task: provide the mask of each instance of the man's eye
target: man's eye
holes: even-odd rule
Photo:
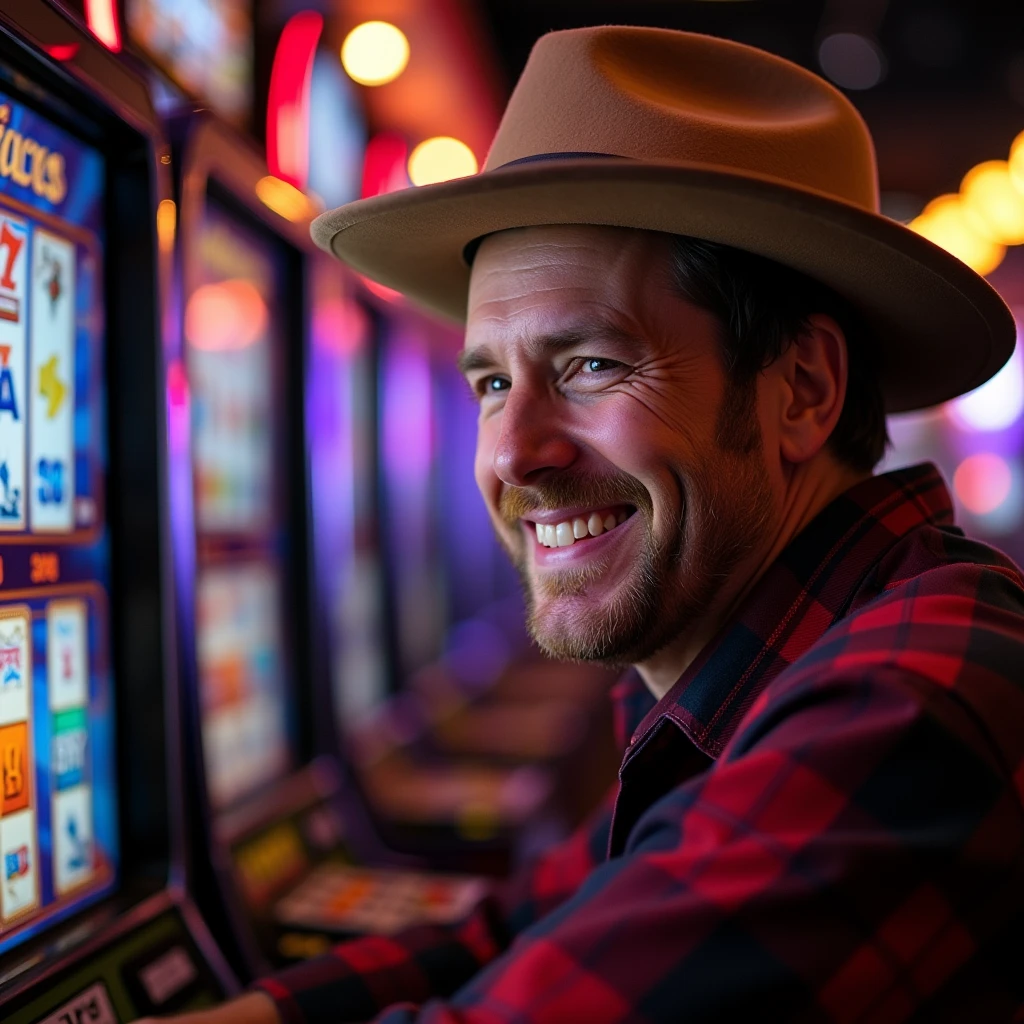
[[[583,362],[582,368],[584,372],[589,374],[596,373],[611,369],[619,365],[618,363],[613,360],[600,358],[587,358]]]
[[[504,392],[510,387],[510,381],[505,377],[495,375],[484,378],[480,383],[479,387],[481,395],[489,395]]]

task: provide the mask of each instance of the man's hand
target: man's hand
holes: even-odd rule
[[[139,1019],[135,1024],[281,1024],[281,1019],[271,998],[262,992],[252,992],[244,995],[212,1009],[171,1017]]]

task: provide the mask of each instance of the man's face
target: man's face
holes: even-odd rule
[[[757,418],[756,384],[741,393],[729,384],[720,357],[714,317],[683,299],[671,286],[668,238],[652,233],[599,227],[546,227],[503,232],[485,240],[474,260],[462,368],[480,403],[475,475],[498,536],[521,574],[528,602],[530,630],[539,646],[553,656],[617,664],[642,663],[697,621],[747,556],[763,542],[777,516]]]

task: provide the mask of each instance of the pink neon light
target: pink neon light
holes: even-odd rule
[[[59,61],[64,62],[74,59],[77,55],[79,48],[78,43],[69,43],[67,44],[54,44],[45,48],[47,54],[52,58]]]
[[[390,133],[382,133],[371,138],[365,150],[361,192],[362,198],[380,195],[399,190],[410,186],[407,170],[409,152],[407,143],[403,137]]]
[[[993,512],[1000,507],[1009,496],[1012,488],[1012,474],[1009,466],[1003,458],[993,453],[980,453],[968,457],[961,462],[954,473],[954,488],[963,505],[970,511],[978,515],[983,515]]]
[[[286,24],[279,39],[272,67],[268,97],[267,126],[267,161],[270,173],[301,189],[306,187],[308,176],[309,152],[309,100],[313,61],[323,27],[323,17],[315,11],[302,11],[292,17]]]
[[[117,9],[117,0],[86,0],[85,9],[87,25],[90,31],[111,51],[116,52],[121,51],[122,42],[120,24]]]

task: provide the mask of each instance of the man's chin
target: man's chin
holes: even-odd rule
[[[630,587],[615,588],[613,592],[602,586],[603,593],[597,595],[595,586],[563,578],[556,581],[549,579],[540,586],[532,586],[528,624],[530,635],[543,653],[554,659],[603,663],[612,666],[627,665],[646,627],[648,618],[635,595],[630,600]]]

